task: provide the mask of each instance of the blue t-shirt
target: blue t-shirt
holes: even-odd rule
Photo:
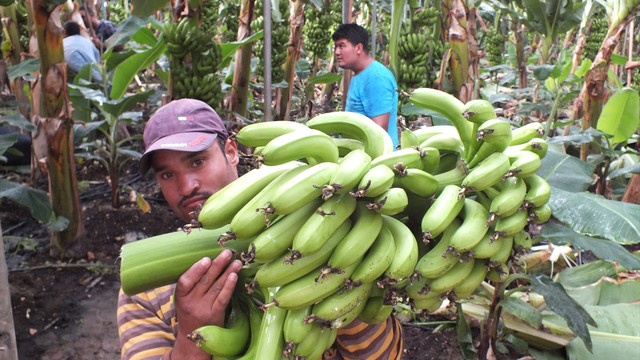
[[[97,48],[93,44],[92,42],[80,35],[74,35],[63,38],[63,44],[65,60],[68,65],[68,68],[74,73],[78,73],[82,67],[86,64],[94,63],[99,64],[100,62],[100,54]],[[102,82],[101,75],[97,68],[92,66],[92,79],[97,82]]]
[[[391,71],[378,61],[374,61],[369,66],[353,77],[350,83],[347,98],[345,110],[359,113],[365,115],[370,118],[387,113],[389,113],[388,132],[393,142],[394,148],[398,144],[397,119],[398,94],[396,81]]]

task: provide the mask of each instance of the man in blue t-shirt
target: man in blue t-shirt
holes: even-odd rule
[[[398,101],[397,83],[391,71],[381,63],[377,61],[369,54],[368,37],[367,30],[356,24],[342,24],[332,35],[335,46],[335,55],[339,66],[344,69],[349,69],[354,72],[354,76],[350,81],[345,110],[359,113],[367,116],[386,130],[390,136],[395,146],[399,143],[396,120]]]
[[[100,64],[100,53],[89,40],[80,35],[80,28],[79,24],[73,21],[69,21],[64,25],[65,37],[63,40],[63,44],[65,60],[68,66],[70,76],[73,76],[79,72],[84,65],[89,64]],[[99,83],[102,82],[101,74],[97,67],[93,65],[91,65],[92,80]]]

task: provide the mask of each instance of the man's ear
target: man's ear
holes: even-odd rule
[[[225,155],[229,163],[230,163],[234,166],[236,166],[239,162],[239,157],[236,142],[228,138],[225,142]]]
[[[363,48],[363,44],[361,43],[357,43],[355,47],[357,55],[359,55],[363,53],[364,52]]]

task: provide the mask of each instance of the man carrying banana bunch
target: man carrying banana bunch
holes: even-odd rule
[[[203,258],[190,267],[176,283],[132,296],[128,296],[121,290],[119,295],[117,316],[122,358],[129,360],[150,359],[183,360],[212,359],[210,355],[201,350],[186,336],[203,325],[224,325],[225,310],[230,302],[242,264],[239,260],[234,260],[230,250],[226,250],[214,259]],[[230,139],[221,119],[213,109],[200,100],[182,99],[172,102],[160,108],[149,120],[144,131],[145,152],[140,162],[140,169],[143,174],[152,168],[164,196],[176,214],[187,223],[197,217],[197,212],[210,196],[237,178],[236,166],[239,160],[236,142]],[[338,332],[337,340],[329,351],[325,352],[324,359],[401,359],[403,343],[402,327],[395,318],[391,317],[381,324],[369,325],[356,320]]]
[[[369,52],[368,37],[367,30],[355,23],[343,24],[331,35],[335,45],[335,55],[339,66],[344,69],[349,69],[353,71],[355,76],[350,81],[345,110],[362,114],[370,118],[388,132],[393,142],[394,148],[399,142],[396,119],[397,115],[398,98],[397,85],[394,75],[387,67],[375,60]]]

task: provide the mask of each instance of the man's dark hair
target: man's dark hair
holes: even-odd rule
[[[83,6],[78,9],[81,11],[85,11],[87,15],[93,16],[94,14],[93,10],[89,7],[88,7]]]
[[[332,38],[334,42],[338,40],[345,39],[347,40],[355,46],[358,44],[362,44],[364,52],[369,52],[369,38],[367,30],[361,26],[354,23],[340,25],[337,30],[333,33]]]
[[[79,35],[80,33],[80,27],[78,23],[74,21],[69,21],[65,23],[64,28],[66,36]]]

